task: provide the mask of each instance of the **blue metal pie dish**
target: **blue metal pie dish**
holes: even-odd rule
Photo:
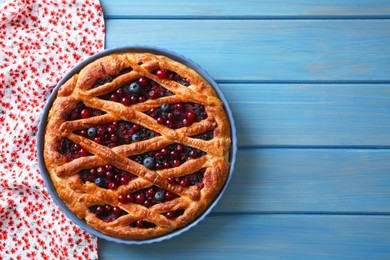
[[[236,159],[237,143],[236,130],[231,109],[219,86],[211,76],[197,64],[191,60],[183,56],[172,51],[157,47],[143,46],[129,46],[105,50],[90,57],[79,63],[64,76],[54,89],[46,104],[41,116],[38,130],[37,143],[38,159],[40,171],[45,183],[47,189],[58,206],[65,214],[69,218],[77,225],[91,234],[103,239],[119,243],[130,244],[147,244],[162,241],[174,237],[195,226],[207,216],[217,204],[226,190],[232,176]],[[231,139],[231,146],[229,154],[229,160],[230,166],[227,178],[222,188],[216,197],[203,212],[193,221],[185,226],[164,235],[143,240],[130,240],[113,237],[105,234],[89,226],[85,220],[80,218],[72,212],[60,197],[50,176],[44,160],[44,145],[49,113],[58,94],[58,89],[63,85],[74,75],[78,73],[89,64],[98,59],[113,54],[121,54],[124,53],[149,53],[163,56],[180,63],[192,69],[211,85],[220,100],[221,100],[230,125]]]

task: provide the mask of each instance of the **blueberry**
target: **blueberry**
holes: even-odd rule
[[[136,82],[131,83],[128,87],[128,91],[131,93],[135,94],[139,93],[141,89],[140,85]]]
[[[97,133],[97,131],[96,127],[92,127],[88,129],[87,133],[89,137],[95,137]]]
[[[155,164],[155,159],[151,157],[146,157],[143,162],[143,165],[148,168],[150,169],[154,168]]]
[[[163,201],[165,196],[164,197],[164,192],[158,191],[160,192],[156,192],[155,195],[155,199],[160,202]]]
[[[104,182],[103,178],[97,177],[99,178],[96,178],[94,182],[95,184],[96,185],[100,187],[103,187],[104,186]]]
[[[131,137],[131,138],[133,142],[137,142],[140,141],[140,136],[137,134],[133,134]]]
[[[167,103],[165,103],[161,105],[160,110],[163,112],[167,112],[169,109],[169,104]]]

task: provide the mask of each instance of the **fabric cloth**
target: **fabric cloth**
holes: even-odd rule
[[[73,223],[62,213],[46,190],[37,165],[36,137],[39,118],[46,101],[52,90],[65,73],[82,60],[104,48],[104,22],[102,10],[98,0],[6,0],[0,6],[0,259],[97,259],[97,239],[85,232]]]

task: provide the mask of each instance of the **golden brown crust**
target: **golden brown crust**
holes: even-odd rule
[[[144,240],[164,235],[190,223],[206,210],[220,192],[227,178],[230,166],[228,159],[231,143],[229,122],[222,103],[209,83],[193,70],[182,64],[165,57],[147,53],[126,53],[108,55],[89,64],[60,87],[56,98],[52,105],[48,117],[44,142],[44,160],[49,173],[59,195],[69,208],[80,218],[85,219],[86,223],[97,230],[110,236],[130,240]],[[118,120],[124,120],[139,124],[161,134],[161,135],[148,140],[110,148],[98,144],[80,135],[75,134],[74,131],[109,123]],[[153,171],[127,157],[161,148],[176,142],[202,150],[206,155],[186,162],[178,167]],[[142,112],[159,107],[164,103],[175,103],[177,102],[192,102],[202,104],[207,112],[207,118],[188,127],[184,127],[174,130],[159,124],[152,118]],[[102,99],[98,97],[141,77],[148,77],[175,94],[128,106]],[[101,188],[90,182],[83,183],[77,174],[82,170],[100,166],[110,164],[135,174],[138,178],[113,190]],[[172,200],[159,203],[148,208],[135,203],[119,203],[118,194],[133,192],[154,185],[170,191],[180,196]],[[65,156],[58,152],[58,143],[65,137],[78,144],[92,154],[68,162]],[[111,222],[106,222],[100,219],[87,208],[91,206],[104,204],[118,206],[128,213]],[[196,186],[185,187],[169,184],[167,178],[171,176],[178,177],[193,173],[204,168],[206,168],[203,179],[204,186],[201,190]],[[68,121],[69,113],[82,101],[86,106],[104,111],[103,115],[78,120]],[[158,68],[173,71],[188,80],[192,84],[186,87],[173,80],[159,78],[151,72]],[[212,129],[215,137],[209,141],[189,137]],[[129,224],[138,220],[145,220],[157,226],[153,228],[137,228]],[[183,214],[174,219],[168,219],[161,213],[183,209]],[[119,74],[112,81],[96,87],[92,87],[98,79]],[[120,72],[130,67],[132,71],[120,74]]]

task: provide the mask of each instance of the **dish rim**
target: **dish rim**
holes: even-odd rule
[[[37,136],[37,146],[38,166],[46,187],[49,193],[62,212],[75,224],[90,234],[94,235],[99,238],[118,243],[132,245],[150,244],[170,239],[179,235],[195,226],[203,220],[212,210],[217,204],[223,196],[233,175],[236,160],[237,146],[237,135],[233,115],[228,102],[220,88],[214,79],[203,69],[196,63],[190,59],[171,50],[154,46],[144,45],[133,45],[113,48],[104,50],[93,55],[80,62],[63,76],[51,93],[45,105],[39,120]],[[79,73],[86,65],[98,59],[111,54],[118,54],[127,52],[142,53],[146,52],[156,55],[162,55],[187,66],[193,69],[209,83],[216,92],[222,102],[230,124],[231,134],[230,167],[226,181],[218,195],[202,214],[193,221],[187,225],[162,236],[144,240],[129,240],[112,237],[105,234],[87,225],[85,220],[78,218],[76,214],[69,209],[59,196],[53,184],[49,173],[46,168],[43,155],[44,137],[48,115],[53,103],[57,96],[58,90],[65,82],[75,74]]]

